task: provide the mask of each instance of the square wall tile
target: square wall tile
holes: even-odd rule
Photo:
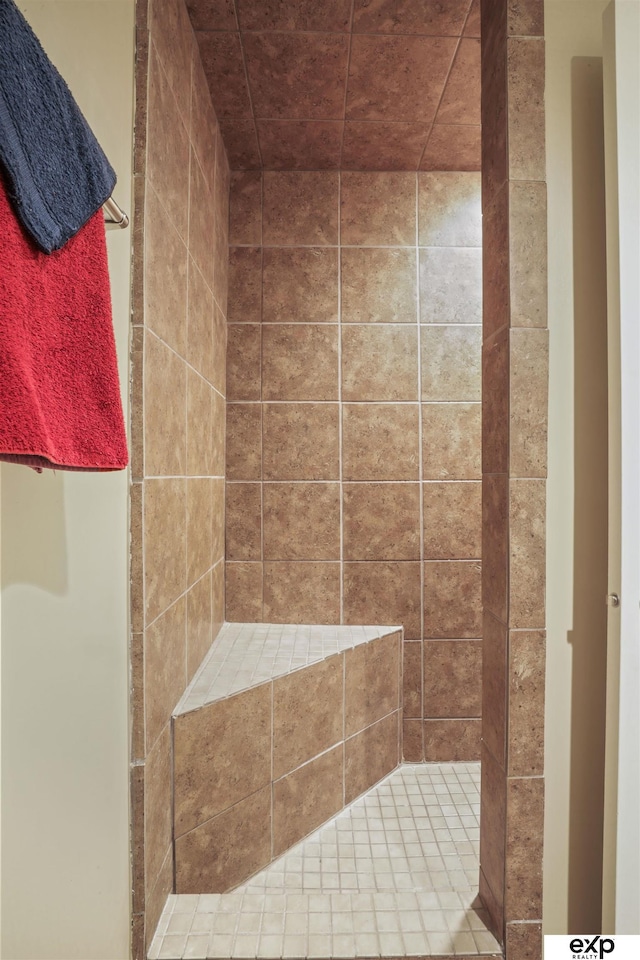
[[[226,483],[226,558],[231,561],[262,560],[262,491],[260,483]]]
[[[263,485],[264,509],[264,555],[266,560],[340,560],[340,489],[338,483],[275,482]],[[313,536],[308,536],[311,529]]]
[[[438,109],[436,119],[438,123],[449,124],[467,124],[474,125],[480,123],[481,56],[480,39],[464,38],[459,44]]]
[[[145,331],[144,390],[145,471],[147,476],[175,476],[184,475],[186,466],[186,447],[185,420],[187,393],[187,368],[184,361],[150,331]]]
[[[420,626],[420,562],[344,562],[344,622],[354,624],[376,623],[404,626],[406,639],[419,639],[421,635]]]
[[[186,604],[184,598],[180,598],[144,632],[144,695],[146,750],[149,751],[169,721],[172,713],[186,686]]]
[[[482,229],[480,183],[480,174],[472,172],[425,172],[418,174],[418,194],[419,242],[421,246],[436,247],[482,247]]]
[[[345,741],[345,803],[350,803],[394,769],[400,761],[399,738],[399,713],[393,713]]]
[[[419,522],[420,518],[420,485],[413,483],[345,483],[343,490],[343,520],[344,560],[420,560]]]
[[[481,403],[447,403],[427,403],[422,405],[422,440],[423,476],[425,480],[475,480],[481,478]]]
[[[145,874],[147,881],[153,883],[159,875],[167,852],[171,845],[172,837],[171,808],[172,778],[172,767],[170,725],[166,722],[160,735],[148,753],[144,767],[144,822],[145,842],[144,846]]]
[[[542,909],[542,868],[544,801],[544,781],[540,776],[521,779],[507,779],[505,874],[505,914],[507,920],[540,920]]]
[[[258,403],[228,403],[226,407],[226,432],[227,436],[226,453],[226,472],[228,480],[260,480],[262,475],[262,406]]]
[[[481,564],[477,561],[427,561],[424,565],[424,633],[425,638],[444,639],[475,639],[481,637]]]
[[[417,169],[424,147],[429,135],[430,125],[423,121],[347,121],[344,126],[344,143],[342,149],[341,170],[402,171]]]
[[[190,683],[193,676],[209,649],[213,638],[212,626],[213,622],[212,600],[213,584],[213,577],[212,572],[208,572],[190,588],[186,596],[187,608],[187,628],[186,632],[187,648],[187,679]]]
[[[338,170],[340,166],[340,155],[344,122],[332,120],[259,120],[257,124],[260,147],[264,169],[271,170]]]
[[[209,478],[187,478],[187,586],[191,585],[210,569],[214,562],[213,537],[213,489],[216,482],[222,485],[222,481],[214,481]]]
[[[429,719],[444,718],[472,718],[479,717],[481,713],[482,675],[482,640],[429,640],[424,642],[424,717]]]
[[[273,784],[273,855],[277,857],[337,813],[343,807],[343,795],[344,747],[342,742],[335,748],[306,764]]]
[[[358,173],[342,172],[341,177],[341,243],[347,246],[413,246],[416,241],[416,175],[409,173]]]
[[[481,327],[477,325],[422,325],[421,334],[422,401],[433,401],[478,402],[481,397]]]
[[[423,762],[424,758],[423,735],[423,721],[420,719],[405,719],[403,722],[403,740],[402,759],[408,763],[414,763]]]
[[[345,652],[345,736],[349,737],[387,715],[398,710],[400,693],[399,688],[399,658],[401,654],[399,633],[361,644]]]
[[[339,479],[338,422],[339,412],[337,403],[270,403],[264,405],[263,450],[263,468],[265,480],[324,480]]]
[[[405,719],[423,718],[423,650],[422,641],[408,641],[403,643],[403,715]]]
[[[545,623],[546,485],[544,480],[509,480],[509,624],[514,629],[543,628]]]
[[[427,482],[423,484],[424,554],[425,559],[481,559],[482,485],[480,481],[459,481],[457,482]]]
[[[262,174],[257,171],[232,172],[230,180],[230,206],[229,229],[229,242],[231,246],[240,245],[260,246],[262,240]]]
[[[547,329],[513,329],[510,333],[510,392],[509,403],[510,433],[509,442],[510,476],[515,477],[545,477],[547,470],[547,432],[549,333]]]
[[[338,325],[318,324],[273,324],[264,326],[262,337],[262,395],[264,400],[338,400],[339,391],[338,336]]]
[[[507,676],[507,626],[485,610],[483,622],[483,648],[482,667],[483,671],[482,690],[482,736],[486,747],[503,769],[506,763],[507,729],[507,705],[506,698]]]
[[[145,621],[148,625],[186,590],[186,481],[182,479],[161,479],[145,481],[144,504],[144,574],[145,596]],[[167,542],[173,547],[168,555],[166,549]]]
[[[416,255],[413,249],[354,247],[341,249],[342,323],[415,323],[417,306],[416,283]]]
[[[427,171],[479,171],[481,167],[481,125],[449,124],[437,123],[433,125],[429,139],[420,163],[420,170]]]
[[[511,631],[509,638],[509,715],[508,770],[509,776],[542,776],[544,767],[544,707],[545,633],[541,631]]]
[[[525,327],[545,327],[547,323],[547,221],[546,186],[544,182],[525,183],[513,182],[509,184],[509,235],[510,259],[511,325]]]
[[[421,323],[482,323],[482,248],[432,247],[420,249],[420,301]]]
[[[209,383],[193,370],[187,369],[187,476],[208,476],[215,475],[216,465],[214,461],[214,451],[212,441],[213,424],[212,420],[213,404],[212,395],[213,391]]]
[[[340,620],[340,564],[336,562],[265,562],[264,567],[264,622],[287,623],[337,624]]]
[[[425,719],[423,723],[424,753],[425,762],[474,762],[480,760],[481,744],[481,721],[477,719]]]
[[[264,245],[288,246],[305,245],[335,245],[338,241],[338,204],[339,174],[331,172],[265,172],[264,177]]]
[[[147,184],[146,189],[144,223],[144,323],[161,339],[181,355],[185,356],[186,338],[187,282],[187,263],[188,257],[186,244],[170,220],[151,185]],[[163,266],[169,262],[173,265],[169,272]]]
[[[396,324],[372,325],[342,326],[342,396],[345,401],[414,401],[418,399],[418,350],[417,329],[412,326]]]
[[[261,399],[261,370],[262,328],[260,324],[228,324],[226,377],[227,383],[227,400],[232,401],[255,401]]]
[[[338,323],[338,249],[323,247],[266,247],[263,254],[263,322],[268,323]]]
[[[346,404],[342,404],[342,437],[343,479],[367,481],[388,480],[417,480],[419,476],[419,444],[418,431],[419,417],[417,404]]]
[[[263,618],[263,564],[259,562],[226,562],[225,567],[225,620],[232,622],[261,622]]]
[[[507,41],[509,169],[510,179],[524,181],[544,181],[546,173],[545,160],[545,126],[544,103],[545,75],[545,42],[543,37],[510,37]]]
[[[262,264],[263,252],[260,247],[231,247],[229,251],[228,294],[228,305],[227,318],[229,323],[261,323],[261,304]]]

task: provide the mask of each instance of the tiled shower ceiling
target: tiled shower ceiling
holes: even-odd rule
[[[186,0],[232,169],[460,170],[480,169],[480,0]]]

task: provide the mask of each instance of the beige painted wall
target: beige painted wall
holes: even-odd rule
[[[104,475],[44,472],[41,477],[23,466],[2,466],[2,701],[3,723],[2,782],[2,956],[11,959],[124,960],[129,956],[128,769],[128,565],[128,472]],[[117,200],[126,211],[131,209],[131,153],[133,81],[134,0],[19,0],[19,5],[67,81],[118,173]],[[128,386],[130,231],[108,230],[108,246],[121,384]]]
[[[547,65],[546,109],[549,251],[550,388],[547,583],[548,619],[545,770],[546,778],[544,888],[544,927],[545,933],[598,932],[600,920],[604,754],[604,681],[606,662],[607,459],[606,348],[606,299],[603,149],[602,142],[602,15],[607,3],[600,0],[547,0],[545,6]]]

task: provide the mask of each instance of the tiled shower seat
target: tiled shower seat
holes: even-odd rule
[[[225,624],[173,715],[174,784],[174,827],[177,894],[219,894],[239,885],[320,826],[396,767],[400,761],[402,628],[382,626],[325,626],[254,624]]]

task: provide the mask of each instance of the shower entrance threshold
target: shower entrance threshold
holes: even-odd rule
[[[480,770],[479,763],[443,763],[435,764],[403,764],[300,843],[230,893],[169,895],[148,954],[150,960],[236,960],[280,960],[284,958],[341,958],[454,957],[502,956],[500,946],[487,928],[487,918],[477,897],[479,836]]]

